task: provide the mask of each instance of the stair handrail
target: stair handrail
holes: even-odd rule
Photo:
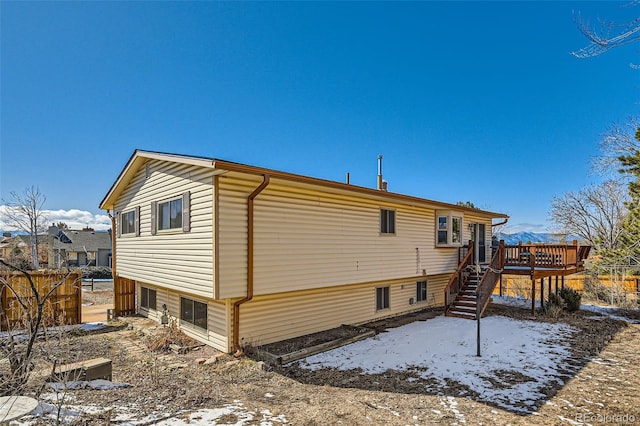
[[[462,286],[463,282],[463,272],[468,266],[473,265],[473,253],[474,245],[471,240],[468,245],[468,251],[459,263],[457,269],[452,275],[444,291],[445,307],[445,312],[447,312],[451,304],[455,301],[456,297]]]
[[[495,253],[485,271],[477,287],[476,293],[479,294],[478,303],[480,316],[482,315],[488,304],[490,298],[499,280],[503,270],[505,262],[505,245],[503,240],[501,240],[498,249]]]

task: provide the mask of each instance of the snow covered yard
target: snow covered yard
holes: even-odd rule
[[[235,359],[228,355],[210,366],[196,361],[217,354],[212,348],[202,347],[184,354],[151,352],[146,345],[161,327],[143,318],[127,318],[132,328],[113,328],[92,333],[72,333],[68,350],[81,352],[83,358],[107,357],[113,360],[114,383],[75,383],[63,394],[35,379],[27,394],[39,400],[40,406],[35,416],[27,416],[14,425],[53,425],[59,407],[66,424],[100,425],[109,424],[132,425],[214,425],[342,424],[347,425],[383,424],[394,426],[437,424],[479,425],[496,424],[532,425],[545,424],[579,425],[597,422],[601,418],[640,418],[639,408],[640,366],[636,361],[640,348],[640,325],[623,323],[594,312],[580,312],[555,320],[542,317],[532,319],[528,309],[492,304],[482,322],[482,358],[476,358],[475,322],[442,317],[436,312],[398,318],[370,325],[377,330],[388,330],[368,341],[342,348],[345,352],[340,356],[326,356],[338,366],[324,368],[320,361],[309,358],[304,362],[282,368],[268,368],[249,358]],[[357,353],[352,349],[366,343],[370,344]],[[360,359],[369,359],[358,368],[354,364]]]
[[[547,395],[546,389],[563,384],[571,367],[565,362],[571,356],[568,340],[577,330],[567,325],[517,320],[500,316],[487,317],[481,320],[481,357],[476,356],[476,322],[458,318],[441,316],[430,320],[416,322],[392,329],[375,337],[307,358],[299,363],[299,367],[313,369],[332,368],[342,370],[360,369],[363,374],[379,374],[390,370],[414,373],[417,377],[438,379],[435,388],[456,382],[467,388],[469,395],[480,401],[489,402],[510,410],[530,412],[538,406]],[[416,380],[413,376],[405,380]]]

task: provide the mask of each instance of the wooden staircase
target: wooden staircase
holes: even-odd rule
[[[445,289],[445,315],[469,319],[476,319],[478,314],[481,316],[488,304],[494,289],[500,278],[504,261],[504,245],[501,241],[500,246],[489,263],[480,265],[473,263],[473,245],[470,241],[468,246],[463,248],[466,252],[463,257],[460,251],[458,268],[451,278]]]
[[[476,319],[477,312],[481,316],[491,299],[494,289],[502,274],[519,275],[530,275],[532,285],[532,314],[535,314],[535,279],[554,276],[564,276],[583,271],[585,262],[590,252],[591,246],[579,246],[576,240],[571,244],[560,244],[506,245],[501,241],[489,263],[481,265],[474,264],[474,245],[471,240],[468,245],[458,248],[458,267],[451,277],[444,291],[445,309],[445,315],[471,319]]]
[[[476,319],[477,309],[477,296],[476,296],[478,285],[481,281],[486,268],[482,268],[479,274],[476,270],[464,275],[464,278],[460,290],[453,301],[449,306],[446,313],[447,316],[451,316],[469,319]]]

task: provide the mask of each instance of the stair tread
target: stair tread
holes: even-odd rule
[[[460,313],[451,312],[447,312],[446,316],[456,317],[466,319],[475,319],[475,315],[466,314]]]
[[[457,301],[452,304],[453,307],[457,306],[472,307],[475,309],[475,308],[477,305],[477,303],[469,301]]]
[[[449,309],[449,311],[465,313],[474,314],[474,316],[477,310],[476,308],[468,308],[457,306],[451,306]]]

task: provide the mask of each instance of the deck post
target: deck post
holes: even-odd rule
[[[531,283],[532,287],[531,289],[532,309],[532,313],[531,311],[532,316],[535,316],[535,280],[532,274],[531,279]]]
[[[500,274],[499,281],[499,294],[502,298],[503,294],[503,289],[502,274]]]
[[[540,293],[541,305],[541,309],[544,308],[544,278],[541,278],[540,281]]]
[[[559,278],[556,274],[555,279],[555,293],[557,297],[558,294],[558,290]]]
[[[564,289],[565,285],[565,278],[564,274],[561,278],[561,288]]]
[[[480,306],[480,294],[478,291],[476,294],[476,309],[477,331],[477,356],[480,357],[481,355],[481,347],[480,340],[481,336],[480,327],[480,319],[481,315],[480,314],[481,311]]]
[[[549,276],[548,285],[548,293],[549,299],[552,292],[552,278],[553,277]]]

